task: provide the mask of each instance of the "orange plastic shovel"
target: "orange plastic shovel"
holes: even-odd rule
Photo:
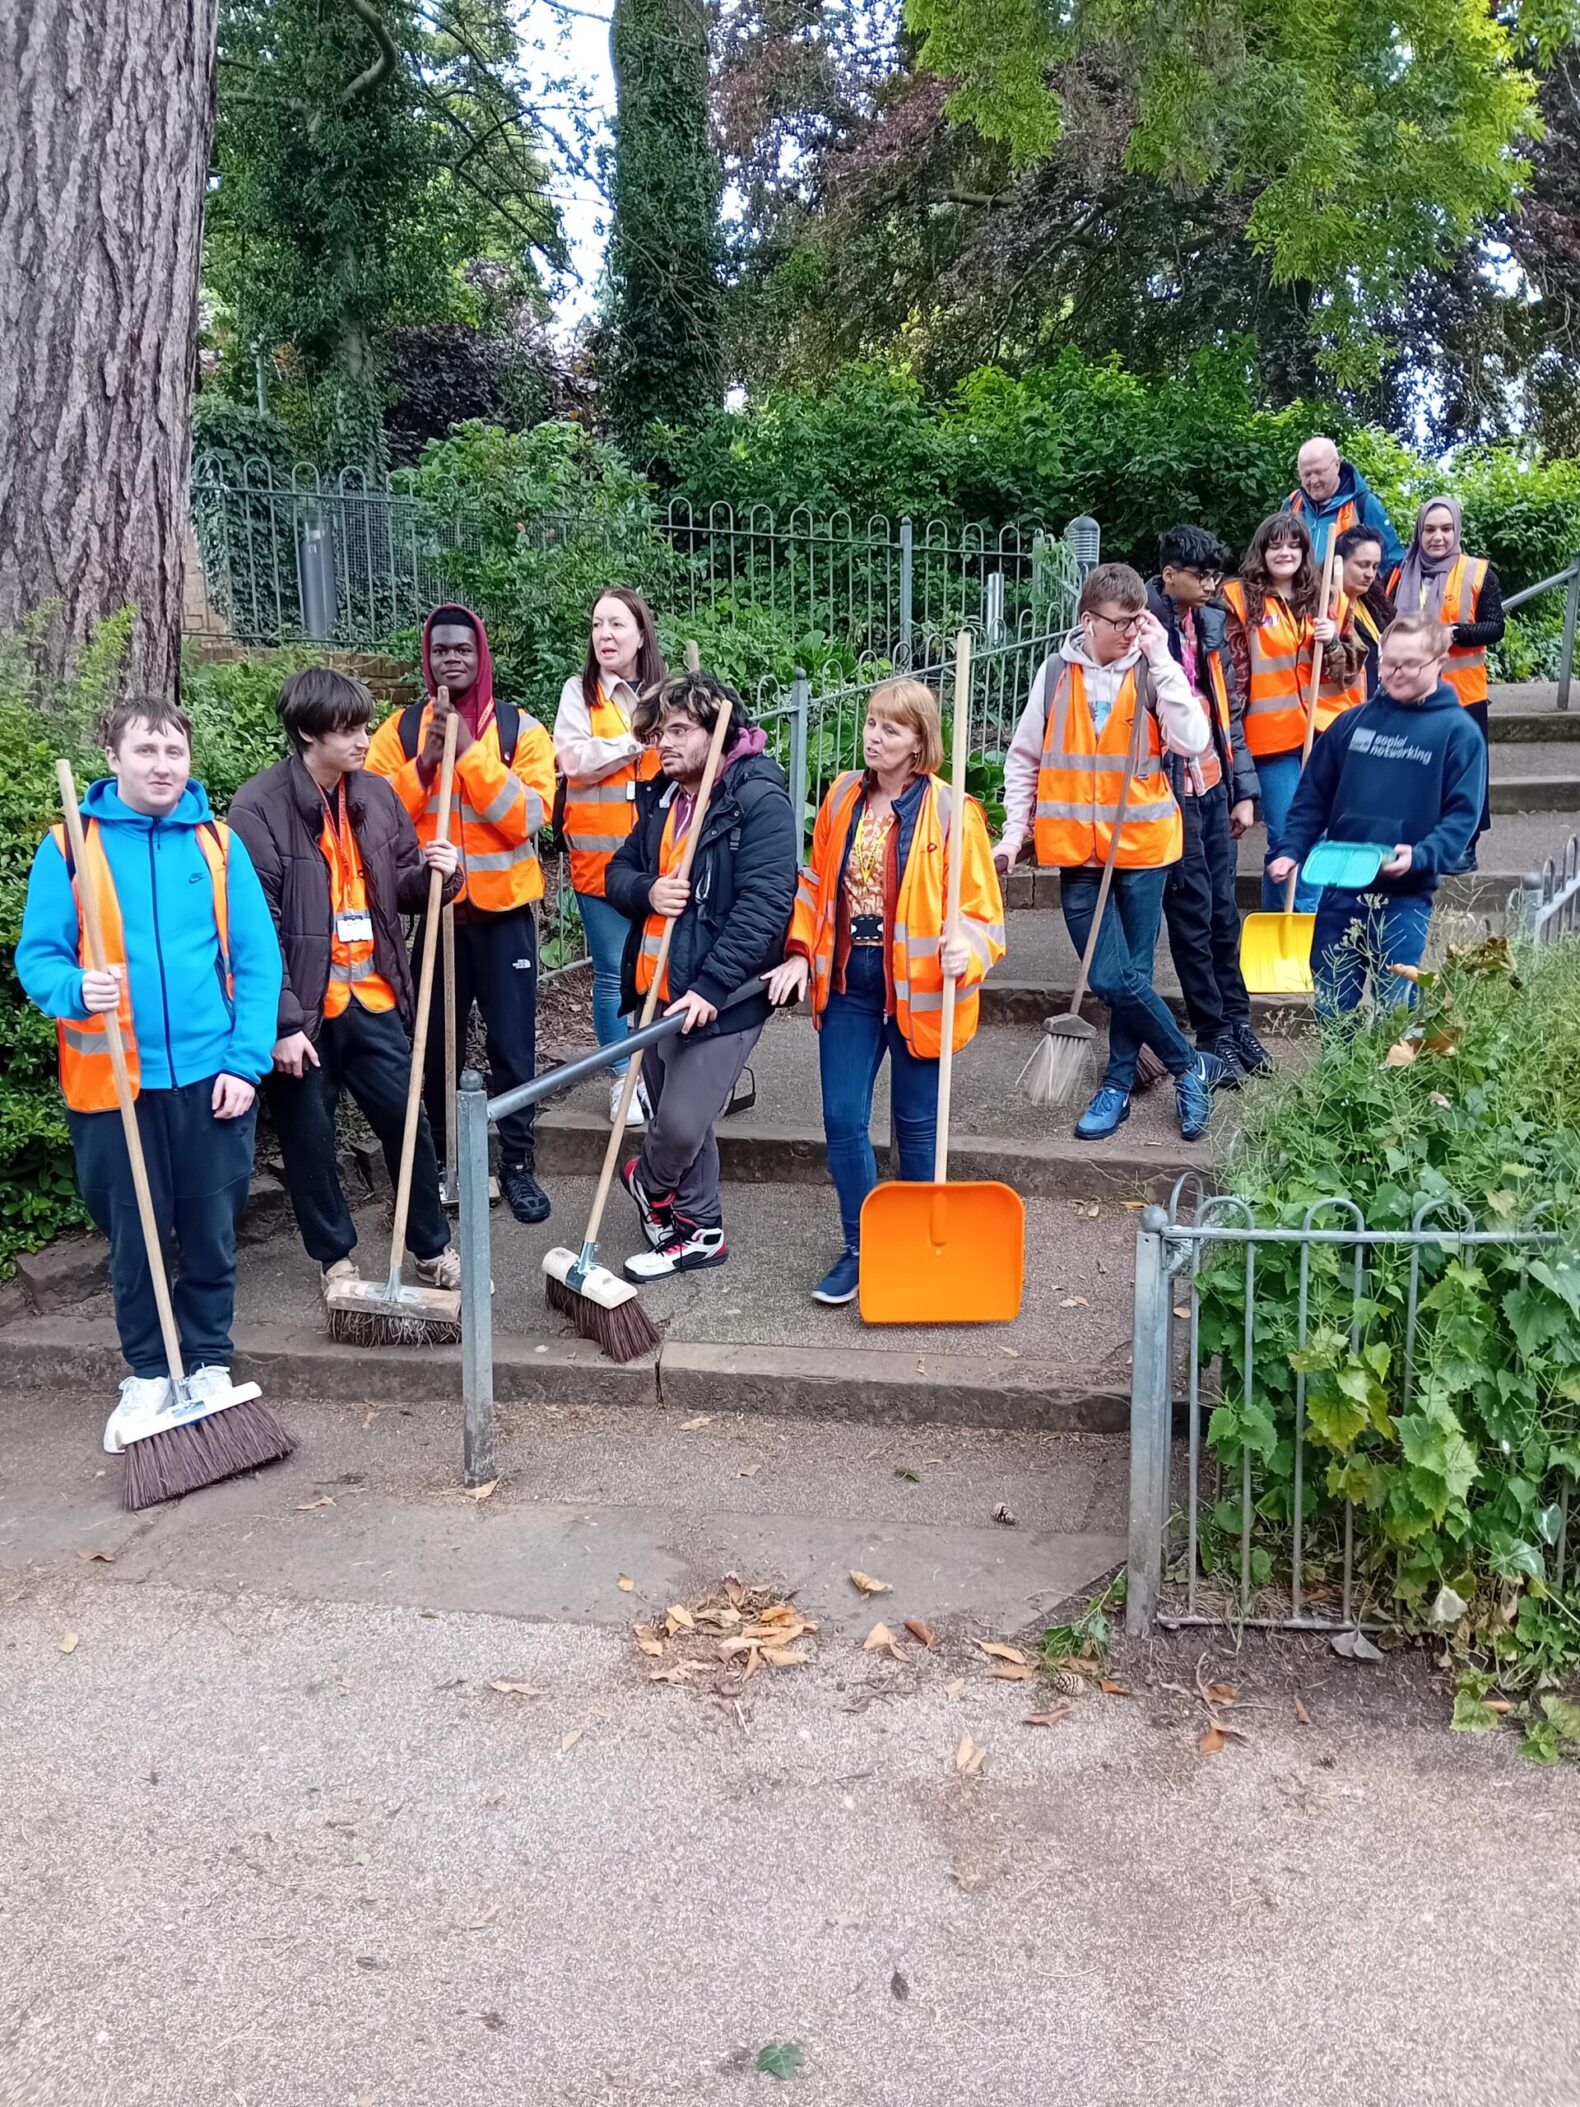
[[[863,1205],[860,1233],[859,1308],[866,1323],[912,1324],[1007,1322],[1018,1316],[1023,1290],[1025,1226],[1023,1199],[1007,1184],[985,1181],[949,1184],[947,1178],[956,983],[946,975],[943,982],[934,1183],[889,1182],[875,1187]],[[950,818],[947,929],[951,940],[958,935],[971,674],[971,637],[962,631],[957,640]]]

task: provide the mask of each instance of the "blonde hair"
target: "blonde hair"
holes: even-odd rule
[[[938,702],[934,694],[924,683],[911,678],[897,677],[877,683],[869,698],[869,709],[881,717],[909,729],[917,738],[920,750],[918,768],[921,773],[936,774],[943,763],[943,742]]]
[[[1405,612],[1398,616],[1383,630],[1380,642],[1385,642],[1391,638],[1421,637],[1431,645],[1435,656],[1442,658],[1446,656],[1453,642],[1452,630],[1428,609]]]

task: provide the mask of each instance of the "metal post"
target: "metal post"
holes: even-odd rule
[[[1004,630],[1005,576],[1001,570],[988,574],[985,583],[984,625],[987,641],[993,645],[1002,641]]]
[[[470,1067],[460,1077],[458,1097],[458,1144],[460,1176],[459,1234],[461,1263],[462,1383],[464,1418],[464,1479],[468,1486],[483,1485],[496,1475],[494,1460],[494,1400],[492,1354],[492,1295],[488,1152],[488,1102],[481,1075]]]
[[[1576,553],[1570,574],[1566,602],[1559,676],[1557,707],[1562,711],[1569,709],[1572,686],[1577,626],[1580,616],[1580,553]]]
[[[908,514],[900,520],[900,598],[897,655],[901,665],[908,669],[912,660],[914,543],[913,538],[913,522]]]
[[[796,667],[792,684],[789,762],[789,789],[796,822],[798,844],[804,842],[808,830],[810,682],[804,669]]]
[[[1155,1619],[1160,1595],[1164,1539],[1169,1514],[1169,1470],[1171,1434],[1170,1301],[1166,1210],[1153,1204],[1142,1213],[1136,1248],[1130,1447],[1130,1491],[1126,1629],[1129,1637],[1145,1636]]]
[[[254,367],[256,407],[261,418],[269,413],[268,374],[268,361],[263,340],[259,338],[254,345]]]

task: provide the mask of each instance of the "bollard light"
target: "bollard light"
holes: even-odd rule
[[[1101,530],[1099,521],[1089,515],[1081,515],[1069,521],[1064,535],[1072,550],[1080,573],[1083,579],[1100,561]]]

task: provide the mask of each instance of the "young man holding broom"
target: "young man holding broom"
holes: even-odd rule
[[[34,860],[16,955],[18,976],[34,1004],[57,1021],[61,1081],[83,1202],[111,1245],[110,1273],[120,1347],[131,1370],[104,1432],[107,1453],[157,1432],[175,1403],[112,1072],[105,1016],[117,1012],[136,1096],[136,1115],[159,1233],[174,1275],[172,1301],[190,1392],[199,1401],[230,1391],[237,1223],[245,1207],[252,1172],[257,1082],[270,1068],[282,968],[273,924],[247,849],[212,815],[203,786],[191,781],[191,724],[174,705],[139,698],[115,709],[103,736],[111,775],[92,783],[83,802],[85,868],[75,868],[61,828],[44,837]],[[81,887],[92,887],[111,963],[105,972],[91,970],[78,898]]]
[[[410,1070],[414,992],[398,916],[426,909],[431,870],[443,873],[449,896],[460,890],[455,842],[419,844],[412,822],[388,781],[364,772],[373,702],[365,686],[323,667],[292,674],[281,688],[276,707],[292,749],[288,757],[243,784],[230,808],[233,824],[252,855],[279,936],[284,965],[271,1076],[263,1085],[280,1146],[286,1186],[306,1249],[322,1268],[325,1293],[357,1278],[355,1229],[337,1173],[336,1112],[342,1090],[350,1092],[382,1146],[393,1186],[398,1183]],[[418,1122],[407,1239],[419,1284],[457,1289],[461,1275],[441,1200],[433,1135],[425,1115]]]
[[[719,1006],[737,987],[781,964],[796,891],[800,840],[782,768],[765,754],[765,734],[748,723],[740,698],[706,671],[668,679],[642,696],[632,727],[640,738],[656,738],[662,774],[638,786],[636,826],[606,867],[605,896],[631,923],[622,964],[623,1007],[634,1012],[650,988],[665,920],[676,923],[662,991],[664,1015],[684,1014],[683,1033],[649,1049],[642,1070],[652,1108],[641,1151],[624,1163],[619,1176],[638,1208],[649,1247],[626,1263],[626,1277],[638,1284],[726,1262],[715,1127],[769,1015],[768,988],[720,1016]],[[695,805],[721,705],[727,698],[731,713],[722,765],[705,813]],[[688,832],[700,828],[689,882],[677,875]]]

